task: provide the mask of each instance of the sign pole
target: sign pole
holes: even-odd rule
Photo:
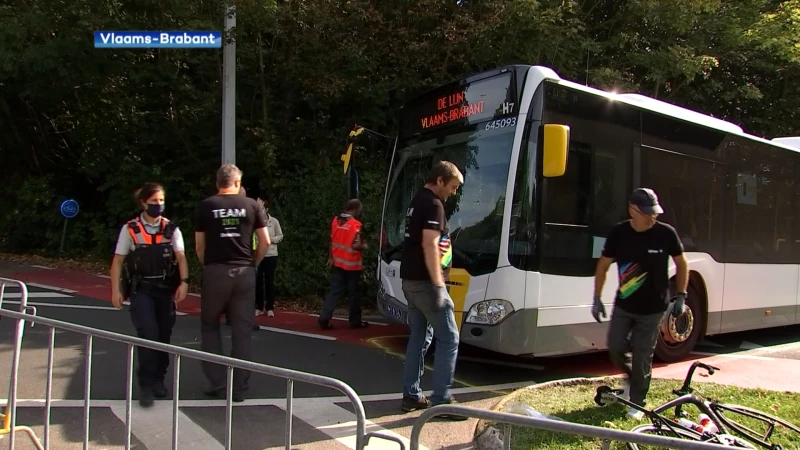
[[[235,34],[236,20],[235,6],[232,2],[227,5],[224,18],[223,49],[223,74],[222,149],[222,164],[235,164],[236,158],[235,114],[236,104],[236,43],[231,34],[232,30]]]
[[[63,253],[64,246],[66,234],[68,223],[69,218],[65,218],[64,221],[64,225],[62,233],[61,241],[60,246],[60,253]]]
[[[60,253],[63,253],[67,228],[69,219],[76,217],[79,211],[79,207],[78,202],[72,199],[68,199],[63,202],[60,207],[60,214],[65,218],[62,234],[60,246]]]

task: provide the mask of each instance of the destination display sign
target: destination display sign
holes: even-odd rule
[[[409,103],[403,111],[401,123],[402,136],[409,137],[419,133],[425,133],[451,126],[472,124],[517,113],[516,90],[511,72],[470,83],[455,83],[435,90]]]

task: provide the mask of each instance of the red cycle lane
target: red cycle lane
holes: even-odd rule
[[[334,330],[321,330],[316,321],[316,316],[310,314],[291,311],[276,307],[274,317],[258,316],[254,321],[259,325],[278,332],[282,331],[300,335],[310,335],[309,337],[355,343],[367,345],[369,340],[386,336],[408,335],[407,327],[403,325],[371,322],[369,327],[361,329],[350,329],[346,320],[333,320]],[[54,288],[75,291],[72,295],[110,302],[110,282],[107,276],[92,274],[81,271],[65,269],[49,269],[33,267],[3,275],[9,278]],[[194,316],[200,316],[200,297],[196,294],[190,294],[186,299],[178,304],[178,311]]]

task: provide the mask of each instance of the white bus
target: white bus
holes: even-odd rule
[[[406,207],[434,162],[443,159],[455,162],[464,171],[465,183],[446,205],[454,256],[450,284],[461,342],[504,354],[526,356],[556,356],[606,349],[607,320],[599,324],[591,316],[594,268],[608,230],[616,223],[627,218],[627,199],[634,186],[654,188],[666,212],[659,219],[675,226],[685,246],[691,273],[687,301],[689,315],[665,320],[655,355],[666,363],[684,358],[702,336],[800,323],[798,288],[800,281],[800,222],[793,222],[800,205],[800,138],[783,138],[770,141],[746,134],[734,124],[637,94],[613,94],[562,79],[548,67],[515,65],[485,72],[434,89],[404,105],[384,201],[378,271],[380,312],[395,321],[406,322],[407,310],[399,275]],[[612,265],[602,298],[610,314],[617,286],[616,267]]]

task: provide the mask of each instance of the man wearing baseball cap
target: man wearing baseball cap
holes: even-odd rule
[[[688,265],[679,236],[673,227],[657,220],[658,215],[664,212],[654,191],[646,188],[638,188],[633,191],[629,200],[628,211],[631,219],[616,224],[609,233],[596,268],[594,297],[592,315],[598,323],[607,316],[601,297],[608,269],[616,261],[618,269],[619,287],[616,293],[608,334],[608,347],[611,360],[627,377],[624,396],[643,407],[650,386],[652,361],[662,320],[669,306],[669,257],[676,263],[677,293],[676,300],[670,312],[673,317],[679,317],[685,312],[685,300],[688,283]],[[634,418],[641,421],[643,413],[632,408],[627,413]],[[626,356],[630,350],[632,354],[632,360]]]

